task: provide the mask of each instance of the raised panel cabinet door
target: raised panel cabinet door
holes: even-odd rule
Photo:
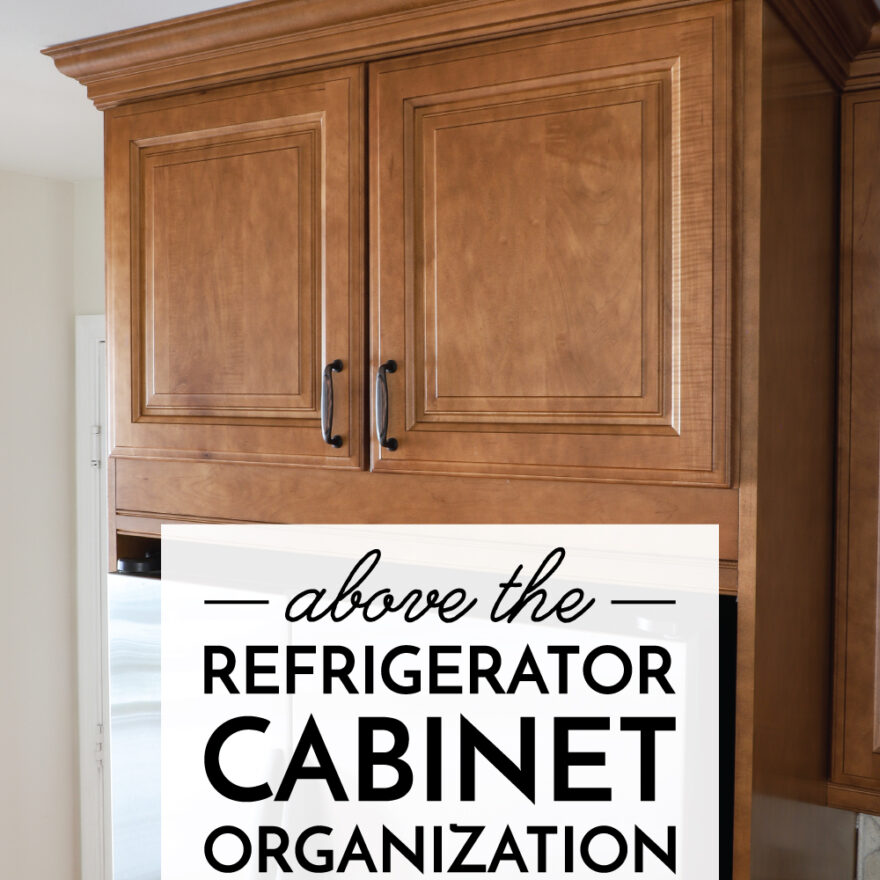
[[[843,142],[841,317],[839,420],[837,598],[833,781],[880,794],[880,602],[880,353],[880,169],[876,160],[880,151],[880,92],[873,91],[845,97],[842,114]],[[880,810],[880,799],[864,808]]]
[[[370,68],[371,278],[371,364],[375,385],[372,467],[378,471],[464,473],[729,486],[729,330],[728,189],[730,52],[728,4],[707,4],[695,9],[641,16],[377,63]]]
[[[363,331],[364,311],[363,196],[363,72],[360,66],[270,80],[108,111],[106,124],[108,292],[114,454],[352,467],[363,465]]]

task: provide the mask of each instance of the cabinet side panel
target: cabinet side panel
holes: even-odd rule
[[[751,877],[825,878],[851,876],[853,821],[850,814],[824,809],[828,771],[831,644],[836,351],[838,102],[836,90],[772,10],[765,3],[763,30],[761,271],[757,524],[756,528],[754,749]],[[821,805],[805,822],[789,822],[798,801]]]
[[[880,93],[874,91],[847,98],[844,108],[843,137],[844,151],[843,168],[840,415],[837,598],[837,665],[833,780],[837,782],[877,792],[880,788],[880,740],[877,715],[878,563],[880,556],[880,402],[877,383],[880,365],[880,299],[877,292],[880,279],[880,165]]]

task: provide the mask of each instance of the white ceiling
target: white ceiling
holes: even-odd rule
[[[102,177],[102,116],[87,98],[85,88],[59,73],[50,59],[40,54],[40,50],[49,45],[108,32],[226,5],[222,0],[0,0],[0,169],[70,180]]]

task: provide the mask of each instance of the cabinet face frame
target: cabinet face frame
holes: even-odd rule
[[[114,456],[191,458],[353,468],[363,467],[364,201],[364,74],[361,65],[286,77],[120,107],[107,112],[105,122],[107,199],[106,210],[111,393],[115,415],[111,441]],[[343,361],[343,372],[334,374],[334,433],[342,436],[342,447],[332,448],[320,436],[322,366],[338,358]],[[202,195],[202,214],[188,209]],[[182,358],[187,370],[174,369]]]
[[[880,144],[880,90],[844,95],[842,110],[842,155],[840,349],[838,445],[838,512],[835,659],[835,689],[831,799],[849,808],[880,812],[880,568],[880,397],[877,390],[880,373],[880,297],[877,292],[880,273],[880,180],[876,160]]]
[[[371,372],[392,358],[399,371],[390,377],[390,434],[400,441],[397,451],[382,449],[372,435],[371,462],[374,471],[522,476],[689,485],[730,486],[731,285],[729,247],[731,27],[729,5],[709,3],[696,9],[659,13],[380,62],[370,66]],[[479,380],[461,379],[468,366],[448,354],[456,351],[455,329],[467,338],[468,320],[446,327],[444,341],[433,318],[444,295],[436,275],[437,167],[430,164],[441,127],[467,129],[463,119],[483,114],[478,123],[506,121],[533,101],[561,114],[613,106],[617,95],[620,107],[641,104],[643,197],[661,217],[643,216],[643,324],[641,391],[626,388],[596,397],[564,398],[532,393],[533,400],[478,389]],[[441,342],[446,348],[446,376],[435,367]],[[463,292],[449,285],[447,298],[459,305]],[[440,394],[441,383],[466,390]],[[511,167],[521,159],[511,150]],[[487,316],[474,308],[476,321]]]

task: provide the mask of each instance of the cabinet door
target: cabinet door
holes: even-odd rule
[[[363,401],[363,73],[356,67],[272,80],[109,111],[107,126],[107,206],[109,326],[115,455],[205,458],[334,466],[362,466]],[[341,359],[342,370],[333,374],[333,435],[341,436],[341,446],[330,445],[321,437],[323,367]]]
[[[728,485],[728,151],[729,26],[726,6],[707,5],[695,10],[637,17],[378,63],[371,67],[370,94],[372,370],[392,359],[398,368],[387,376],[390,449],[372,440],[374,470],[545,476],[622,481]]]
[[[880,624],[880,414],[880,186],[880,92],[859,93],[845,99],[842,112],[843,140],[841,339],[838,499],[837,602],[833,780],[838,784],[874,792],[872,800],[852,800],[856,796],[845,790],[832,792],[843,805],[880,812]]]

